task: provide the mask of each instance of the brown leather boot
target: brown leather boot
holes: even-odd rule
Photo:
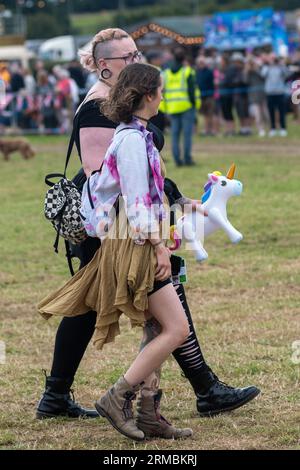
[[[116,430],[127,437],[137,441],[145,440],[143,431],[137,428],[134,420],[132,408],[132,402],[136,397],[135,393],[139,390],[140,386],[132,387],[127,383],[123,376],[106,392],[106,394],[95,402],[95,406],[98,413],[102,416],[108,419],[108,420]]]
[[[168,439],[173,439],[186,438],[192,436],[193,432],[190,428],[183,428],[185,429],[176,428],[169,423],[160,413],[160,402],[162,394],[162,390],[158,390],[157,394],[153,396],[140,396],[137,403],[137,418],[136,423],[139,429],[141,429],[144,433],[146,438],[152,438],[156,437]]]

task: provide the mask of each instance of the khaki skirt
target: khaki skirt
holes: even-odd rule
[[[114,239],[106,238],[88,265],[83,268],[62,287],[45,298],[38,304],[38,311],[46,320],[53,315],[59,315],[69,317],[80,315],[92,310],[96,311],[97,315],[95,330],[93,341],[97,349],[102,349],[105,343],[114,341],[115,336],[120,334],[119,319],[123,312],[129,319],[132,326],[144,326],[144,313],[148,307],[148,295],[153,289],[157,261],[153,248],[148,241],[143,245],[137,245],[131,238],[123,239]]]

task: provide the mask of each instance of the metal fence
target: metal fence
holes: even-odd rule
[[[59,93],[52,92],[46,93],[38,93],[31,95],[21,92],[17,93],[10,93],[2,94],[0,101],[0,127],[2,134],[6,133],[11,135],[28,134],[64,134],[69,133],[72,126],[73,117],[79,102],[74,102],[71,97],[66,97]],[[87,90],[79,90],[80,101],[85,95]]]

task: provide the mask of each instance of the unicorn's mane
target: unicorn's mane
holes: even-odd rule
[[[211,194],[212,190],[212,182],[209,180],[208,179],[204,186],[204,193],[201,198],[201,201],[203,205],[209,198]],[[222,176],[222,173],[218,171],[215,171],[212,173],[218,176]]]
[[[209,198],[211,194],[211,188],[212,184],[213,183],[209,182],[205,185],[205,188],[204,186],[205,191],[201,198],[201,201],[203,205]]]

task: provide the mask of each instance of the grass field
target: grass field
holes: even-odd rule
[[[106,11],[102,11],[100,12],[80,14],[72,14],[71,19],[72,27],[78,31],[78,34],[87,35],[92,35],[101,30],[110,27],[114,27],[113,20],[113,16],[112,12]]]
[[[206,244],[210,259],[199,267],[187,253],[189,279],[187,291],[192,313],[206,359],[221,379],[233,385],[258,385],[262,391],[258,399],[233,413],[210,419],[200,419],[196,413],[195,399],[190,386],[182,377],[175,361],[169,359],[163,369],[162,386],[166,394],[162,408],[168,419],[178,425],[193,427],[193,439],[179,442],[158,440],[137,444],[120,436],[102,419],[91,421],[60,419],[41,422],[34,419],[36,405],[44,387],[43,368],[49,371],[58,318],[46,322],[37,315],[35,305],[40,299],[67,279],[68,273],[63,251],[57,257],[52,249],[55,233],[43,217],[44,174],[63,169],[66,137],[35,137],[29,138],[38,153],[34,160],[24,161],[16,154],[9,163],[0,160],[1,176],[0,196],[1,200],[0,246],[1,250],[0,285],[0,340],[5,341],[7,350],[6,364],[0,365],[0,449],[300,449],[300,365],[292,362],[292,343],[300,338],[300,222],[299,217],[300,133],[294,126],[288,139],[276,138],[272,139],[242,138],[196,140],[194,150],[197,167],[176,169],[171,160],[168,140],[164,154],[167,159],[168,176],[173,177],[186,196],[200,197],[208,172],[218,169],[225,172],[233,161],[237,166],[237,176],[244,184],[244,194],[229,201],[229,219],[244,235],[244,241],[236,247],[230,244],[223,233],[215,234]],[[131,330],[123,319],[121,334],[114,345],[108,345],[101,353],[90,346],[75,380],[76,400],[90,406],[124,370],[136,353],[141,335],[140,329]],[[74,157],[70,174],[78,167]]]

